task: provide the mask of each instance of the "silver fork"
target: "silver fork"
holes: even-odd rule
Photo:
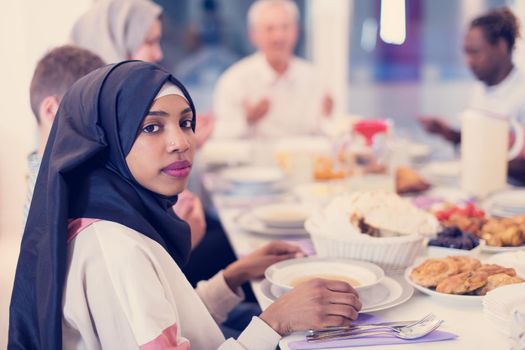
[[[391,330],[369,331],[365,331],[354,333],[347,332],[346,334],[335,334],[314,338],[307,338],[307,342],[322,342],[336,340],[342,340],[367,337],[379,335],[385,335],[394,336],[403,339],[415,339],[420,338],[430,333],[438,328],[444,321],[437,319],[414,325],[396,328]]]
[[[434,320],[436,316],[431,313],[426,315],[422,318],[416,321],[387,322],[381,323],[376,323],[360,325],[356,325],[336,327],[330,327],[316,330],[312,329],[307,331],[307,340],[313,340],[331,337],[348,335],[353,334],[358,334],[359,331],[368,332],[380,329],[387,329],[396,332],[399,328],[406,327],[411,327]]]

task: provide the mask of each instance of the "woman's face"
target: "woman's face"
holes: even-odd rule
[[[132,54],[130,58],[134,60],[140,60],[151,63],[155,63],[160,61],[163,57],[163,53],[160,45],[160,41],[162,32],[162,28],[161,21],[158,19],[153,22],[153,23],[146,34],[145,40],[142,43]]]
[[[191,127],[191,123],[193,115],[188,103],[183,97],[176,95],[168,95],[155,100],[143,121],[136,139],[126,159],[127,164],[135,180],[144,187],[156,193],[167,196],[173,196],[183,191],[187,185],[189,173],[192,165],[195,149],[195,136]]]

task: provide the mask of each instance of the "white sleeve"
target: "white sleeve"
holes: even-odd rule
[[[275,350],[281,338],[281,336],[271,328],[271,327],[258,317],[253,317],[250,323],[247,327],[241,334],[237,340],[231,338],[221,345],[220,350]]]
[[[236,75],[235,65],[232,68],[224,73],[219,80],[215,89],[213,100],[213,112],[216,118],[215,126],[213,134],[213,138],[238,138],[244,136],[248,133],[248,125],[246,121],[246,117],[243,105],[243,84]]]
[[[230,311],[244,299],[244,294],[241,288],[234,292],[228,286],[224,279],[223,272],[221,271],[207,281],[202,281],[197,284],[196,292],[199,296],[218,325],[225,321]]]

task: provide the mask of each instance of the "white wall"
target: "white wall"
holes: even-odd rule
[[[35,146],[35,127],[29,104],[29,85],[35,63],[48,49],[66,42],[71,25],[78,15],[86,10],[90,4],[91,0],[18,0],[2,2],[2,11],[0,11],[0,103],[2,115],[0,126],[0,349],[6,348],[8,307],[22,226],[22,215],[26,189],[25,179],[26,169],[26,157]]]

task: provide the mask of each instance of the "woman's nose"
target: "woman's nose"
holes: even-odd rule
[[[168,152],[179,152],[179,153],[187,151],[190,147],[190,143],[187,138],[183,133],[176,133],[178,134],[173,134],[168,138],[167,143],[167,148]]]

